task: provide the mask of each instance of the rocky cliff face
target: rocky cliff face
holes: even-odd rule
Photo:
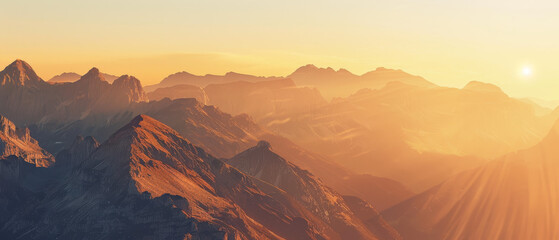
[[[148,94],[149,99],[154,101],[159,100],[166,98],[174,99],[183,98],[195,98],[199,102],[205,105],[209,103],[208,97],[204,90],[200,87],[192,85],[182,84],[183,85],[178,85],[170,87],[159,88]]]
[[[11,155],[18,157],[29,163],[42,167],[47,167],[53,165],[55,161],[54,157],[49,153],[41,148],[36,140],[31,137],[29,129],[25,128],[17,128],[13,122],[0,115],[0,159],[5,158]]]

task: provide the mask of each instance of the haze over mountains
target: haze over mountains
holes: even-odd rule
[[[557,147],[559,143],[559,121],[541,142],[530,148],[509,154],[483,166],[460,174],[425,192],[387,210],[384,214],[406,238],[421,239],[558,239],[559,233],[557,226],[559,217],[557,209],[559,189],[559,178],[557,172],[559,168],[559,151]]]
[[[360,76],[344,70],[303,66],[287,77],[261,77],[235,73],[199,76],[183,72],[171,75],[145,91],[141,81],[126,74],[109,81],[99,69],[93,68],[84,75],[63,74],[57,79],[78,79],[61,83],[43,81],[23,60],[17,60],[0,72],[0,208],[0,236],[16,239],[120,239],[124,238],[175,239],[529,239],[557,239],[555,208],[557,186],[554,145],[559,140],[556,123],[559,111],[542,107],[532,101],[511,98],[497,86],[473,81],[461,89],[441,87],[402,71],[380,68]]]
[[[208,79],[208,85],[201,84],[197,87],[184,84],[192,81],[175,79],[175,87],[159,88],[151,93],[159,99],[166,97],[173,99],[183,96],[195,97],[232,114],[248,113],[259,124],[309,150],[322,153],[342,165],[354,171],[399,180],[416,191],[422,191],[461,171],[478,166],[488,160],[518,149],[530,147],[544,137],[557,117],[557,113],[525,100],[511,98],[495,85],[472,81],[461,89],[436,86],[424,79],[401,71],[379,68],[359,77],[343,69],[336,71],[330,68],[320,68],[308,65],[300,68],[286,78],[269,80],[258,77],[249,77],[244,81],[221,83],[213,83],[212,77]],[[322,95],[335,92],[337,98],[329,101]]]

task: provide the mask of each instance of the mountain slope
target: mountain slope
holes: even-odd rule
[[[380,209],[384,209],[405,199],[414,194],[401,184],[392,180],[357,174],[333,162],[328,158],[302,148],[285,138],[271,133],[257,125],[251,118],[246,115],[231,116],[212,106],[205,106],[193,99],[178,99],[174,100],[164,99],[160,101],[133,104],[127,111],[112,115],[91,115],[83,119],[61,126],[35,126],[33,131],[41,142],[46,143],[46,148],[53,152],[58,152],[64,147],[72,143],[76,135],[91,135],[102,141],[108,139],[111,133],[127,123],[137,114],[147,114],[177,130],[181,135],[190,139],[194,144],[203,148],[213,155],[222,158],[229,158],[255,145],[259,139],[271,142],[278,153],[288,160],[320,177],[329,186],[333,187],[342,194],[358,196],[372,203]]]
[[[85,148],[87,152],[91,151],[89,157],[78,162],[75,167],[58,176],[55,185],[48,187],[43,197],[26,199],[39,202],[30,208],[22,205],[19,213],[10,217],[0,229],[3,235],[30,238],[89,238],[104,239],[144,237],[166,239],[200,238],[205,239],[280,239],[323,239],[327,236],[336,236],[329,228],[280,190],[267,184],[267,191],[275,198],[261,191],[253,181],[258,181],[212,157],[190,143],[173,130],[150,117],[141,114],[115,133],[101,145]],[[83,145],[84,140],[78,138],[76,145]],[[69,158],[80,158],[70,151]],[[35,192],[21,187],[30,194]]]
[[[399,239],[399,235],[381,219],[376,225],[385,227],[376,232],[370,232],[353,213],[340,195],[324,185],[320,180],[307,171],[303,170],[291,163],[287,161],[272,151],[270,143],[261,140],[255,147],[246,150],[226,162],[248,174],[273,185],[285,191],[296,199],[304,206],[327,223],[344,238],[355,239],[379,238],[379,236],[391,236],[384,239]]]
[[[384,212],[387,219],[406,237],[412,237],[416,239],[559,239],[559,229],[556,228],[559,218],[557,207],[559,196],[559,161],[559,151],[556,146],[559,142],[559,121],[548,135],[537,145],[528,149],[509,154],[482,167],[462,173],[427,191]]]

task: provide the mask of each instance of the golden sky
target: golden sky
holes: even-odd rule
[[[300,66],[310,63],[323,67],[344,68],[360,75],[379,66],[402,69],[413,74],[420,75],[435,83],[446,86],[460,87],[473,80],[495,83],[511,95],[521,97],[528,96],[555,100],[559,87],[559,70],[556,66],[556,58],[559,54],[559,34],[557,30],[559,3],[553,1],[481,0],[390,0],[372,1],[286,0],[280,1],[258,0],[239,0],[205,1],[175,0],[171,1],[123,0],[74,1],[70,0],[32,1],[3,1],[0,11],[0,65],[6,65],[18,58],[28,61],[43,78],[47,79],[62,72],[76,72],[82,74],[94,65],[110,75],[130,74],[138,77],[145,84],[156,83],[169,74],[179,71],[186,71],[197,74],[222,74],[229,71],[260,75],[287,75]],[[521,73],[528,68],[533,72],[528,76]]]

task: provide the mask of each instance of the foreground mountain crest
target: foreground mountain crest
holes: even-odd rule
[[[373,209],[377,214],[369,217],[365,219],[361,219],[353,212],[352,207],[347,204],[342,196],[322,183],[323,182],[309,172],[298,167],[284,159],[272,151],[271,143],[265,141],[261,141],[254,147],[250,148],[227,161],[231,165],[248,174],[273,185],[287,192],[303,205],[317,216],[327,223],[344,238],[353,239],[367,239],[371,238],[388,239],[399,239],[400,237],[396,231],[386,224],[378,212]]]
[[[82,238],[86,236],[98,239],[110,239],[128,237],[147,237],[170,239],[183,239],[185,235],[197,239],[315,239],[338,238],[331,228],[297,203],[284,192],[270,185],[256,185],[257,180],[240,172],[196,147],[169,127],[146,115],[138,115],[99,146],[94,139],[78,137],[70,149],[66,150],[64,156],[71,160],[62,162],[73,164],[68,168],[60,168],[50,171],[25,170],[27,177],[49,179],[39,188],[33,182],[15,186],[6,190],[45,197],[29,197],[0,218],[4,227],[0,230],[0,234],[14,238],[31,237]],[[83,159],[83,155],[73,154],[79,149],[91,153]],[[10,199],[0,202],[1,209],[4,202],[14,203]],[[49,209],[41,214],[36,213],[42,209]],[[5,166],[0,163],[0,171]],[[148,227],[141,230],[139,226]],[[104,225],[107,221],[113,224]],[[168,226],[175,226],[169,230]]]

